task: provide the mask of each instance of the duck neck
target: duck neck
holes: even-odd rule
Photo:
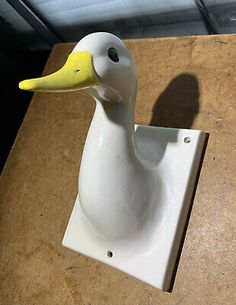
[[[95,116],[99,116],[99,118],[104,122],[101,124],[109,124],[112,128],[114,130],[119,130],[124,136],[128,136],[128,137],[132,136],[133,131],[134,127],[134,107],[132,103],[116,103],[104,101],[100,102],[101,101],[96,101],[96,107]]]
[[[98,100],[96,100],[96,108],[93,119],[91,123],[86,142],[84,152],[86,155],[91,154],[99,158],[103,157],[115,161],[126,159],[129,163],[131,159],[136,158],[133,143],[134,121],[134,105],[131,103],[116,103]]]

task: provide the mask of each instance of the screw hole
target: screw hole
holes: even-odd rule
[[[184,140],[185,143],[187,144],[191,142],[191,139],[189,137],[185,137]]]
[[[114,257],[113,256],[113,252],[111,251],[107,251],[107,256],[110,258]]]

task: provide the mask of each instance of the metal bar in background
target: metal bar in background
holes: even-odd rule
[[[203,1],[201,0],[195,0],[197,6],[203,19],[203,21],[207,29],[209,34],[217,34],[217,31],[214,24],[216,24],[215,23],[211,15],[208,11]]]
[[[51,27],[45,19],[37,12],[24,0],[6,0],[25,20],[29,23],[36,32],[40,34],[43,39],[51,46],[55,45],[54,44],[62,42],[62,40],[58,35]]]

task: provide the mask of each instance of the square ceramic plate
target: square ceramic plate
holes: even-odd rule
[[[200,163],[206,136],[204,132],[196,130],[163,128],[137,125],[135,126],[137,148],[144,159],[151,160],[156,172],[162,179],[162,185],[163,191],[161,195],[159,191],[155,195],[157,203],[161,205],[162,209],[155,219],[151,221],[150,229],[132,239],[122,240],[118,240],[108,239],[101,235],[96,230],[90,223],[81,209],[78,195],[63,239],[63,245],[73,250],[100,261],[120,270],[128,274],[162,290],[167,291],[170,289],[171,282],[188,214],[191,206],[196,179]],[[104,211],[104,217],[106,217],[106,211]]]

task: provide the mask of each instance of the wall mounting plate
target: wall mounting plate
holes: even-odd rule
[[[153,167],[156,172],[162,179],[161,182],[163,191],[160,195],[160,186],[156,188],[159,191],[155,195],[157,203],[161,205],[161,210],[150,222],[149,229],[132,238],[128,238],[124,240],[110,239],[106,238],[99,233],[90,223],[80,207],[78,195],[63,239],[63,245],[73,250],[100,261],[109,265],[164,291],[168,291],[170,288],[175,266],[181,243],[189,211],[191,206],[196,179],[204,147],[206,133],[196,130],[166,128],[135,125],[135,131],[137,148],[144,159],[152,160]],[[106,214],[104,210],[104,218]]]

